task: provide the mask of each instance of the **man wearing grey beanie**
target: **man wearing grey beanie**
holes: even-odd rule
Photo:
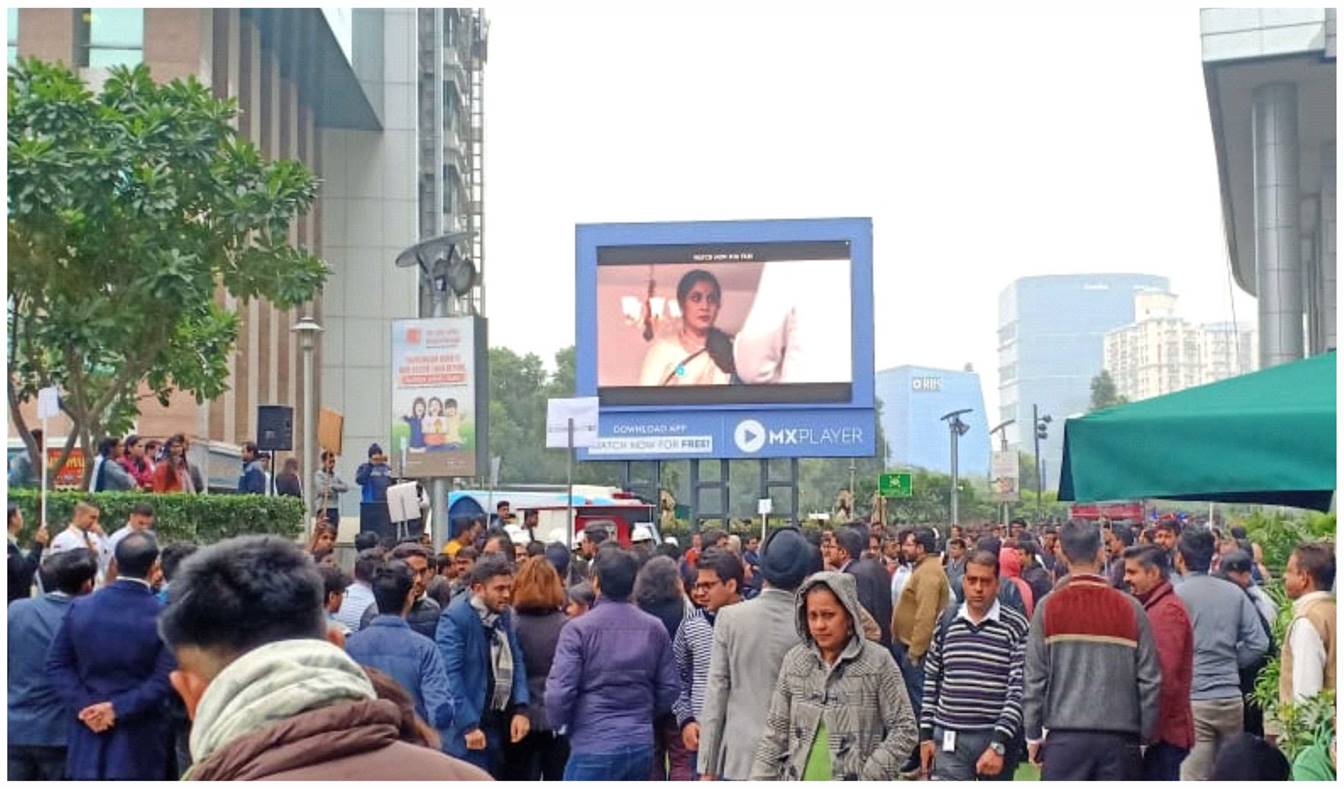
[[[765,581],[762,593],[752,600],[721,609],[716,620],[706,696],[701,716],[697,771],[700,775],[729,780],[748,780],[755,752],[764,727],[769,704],[784,655],[799,642],[795,618],[794,592],[809,575],[822,569],[821,555],[797,528],[789,527],[773,533],[763,547],[758,568]]]

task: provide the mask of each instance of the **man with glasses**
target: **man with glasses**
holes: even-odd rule
[[[679,676],[681,689],[673,707],[685,746],[690,753],[694,764],[699,745],[700,726],[698,720],[703,709],[713,647],[713,623],[718,612],[726,607],[740,602],[745,573],[741,559],[730,551],[712,548],[700,557],[693,596],[704,607],[686,616],[679,627],[672,644],[673,659]]]
[[[395,547],[390,556],[392,560],[402,561],[410,568],[413,580],[414,602],[405,619],[412,630],[433,640],[442,610],[438,602],[426,593],[434,571],[429,562],[429,552],[421,545],[415,542],[405,542]],[[361,617],[360,629],[368,626],[380,613],[399,614],[395,611],[381,612],[375,599],[375,604],[369,606]]]

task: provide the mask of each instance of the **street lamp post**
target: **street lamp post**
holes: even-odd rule
[[[312,513],[314,492],[312,486],[316,465],[314,455],[315,411],[316,401],[313,378],[313,355],[318,335],[324,330],[311,316],[306,315],[290,329],[298,335],[299,344],[303,354],[304,412],[304,434],[302,472],[304,476],[302,487],[307,513]]]
[[[958,455],[958,438],[969,430],[969,426],[960,420],[960,414],[969,413],[974,409],[962,409],[943,415],[940,419],[948,422],[950,437],[951,469],[951,486],[950,495],[951,525],[959,525],[959,495],[958,486],[959,482]]]
[[[1033,422],[1035,457],[1035,465],[1037,496],[1037,519],[1041,519],[1042,507],[1042,496],[1043,476],[1040,455],[1040,441],[1048,439],[1048,426],[1052,419],[1050,415],[1040,415],[1038,405],[1033,404]]]
[[[458,245],[468,241],[475,236],[474,230],[447,234],[423,241],[402,251],[395,260],[396,266],[402,268],[419,268],[422,286],[430,290],[432,302],[432,317],[449,317],[456,314],[455,303],[471,290],[477,282],[477,274],[474,264],[460,252]],[[451,536],[447,521],[448,478],[432,477],[431,482],[432,539],[435,550],[439,550]]]
[[[1009,448],[1006,436],[1006,428],[1015,423],[1015,419],[1010,419],[1001,423],[988,432],[991,437],[996,433],[1000,433],[1000,444],[1002,452],[1007,452]],[[1007,526],[1009,505],[1006,500],[1002,505],[1002,522]],[[1015,484],[1015,490],[1019,488]]]

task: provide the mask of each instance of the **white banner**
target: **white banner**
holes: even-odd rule
[[[569,446],[568,431],[569,420],[573,418],[574,426],[573,447],[592,447],[598,442],[598,419],[599,399],[595,397],[583,397],[581,398],[556,398],[548,400],[546,432],[546,448],[565,448]]]

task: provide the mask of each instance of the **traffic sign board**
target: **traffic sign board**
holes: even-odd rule
[[[908,472],[899,472],[881,474],[878,481],[879,495],[886,497],[908,498],[913,495],[912,474]]]

